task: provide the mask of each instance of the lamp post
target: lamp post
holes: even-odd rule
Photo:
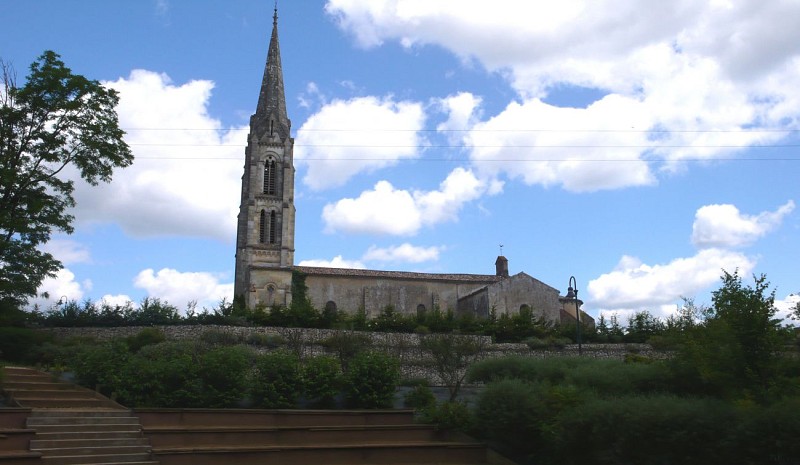
[[[568,291],[566,297],[568,299],[573,299],[575,304],[576,332],[576,340],[577,340],[579,356],[582,355],[581,329],[580,318],[580,312],[578,300],[578,294],[577,283],[575,277],[571,276],[569,280]]]

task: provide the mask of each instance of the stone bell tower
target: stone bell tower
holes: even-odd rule
[[[294,140],[291,136],[291,123],[287,115],[277,27],[277,7],[273,17],[273,26],[265,69],[255,114],[251,116],[242,184],[236,243],[235,295],[244,297],[246,304],[252,308],[259,304],[268,305],[289,305],[291,301],[291,278],[294,254],[294,231],[295,223],[293,146]]]

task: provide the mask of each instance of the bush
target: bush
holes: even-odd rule
[[[127,345],[120,340],[113,340],[104,344],[77,345],[66,360],[67,365],[71,368],[75,375],[78,383],[91,389],[96,389],[109,397],[120,388],[124,382],[123,371],[131,355]]]
[[[423,422],[434,424],[436,429],[450,431],[472,432],[475,424],[474,417],[465,403],[458,401],[447,401],[437,405],[435,402],[423,411]]]
[[[256,371],[253,386],[253,392],[256,404],[265,408],[295,408],[300,394],[303,390],[302,379],[299,358],[294,353],[283,351],[277,351],[259,356],[256,360]]]
[[[235,345],[240,343],[244,340],[241,336],[231,332],[218,329],[208,329],[201,334],[199,338],[200,341],[211,346],[226,346]]]
[[[408,391],[404,396],[404,406],[407,408],[411,408],[423,411],[436,406],[436,399],[430,387],[423,384],[418,384],[413,386],[412,390]]]
[[[518,379],[532,382],[539,381],[546,381],[554,384],[565,381],[569,373],[577,367],[595,362],[597,360],[583,357],[559,357],[535,358],[519,356],[504,357],[483,359],[473,364],[469,367],[467,379],[471,382],[480,382],[487,383],[507,379]]]
[[[32,361],[30,356],[36,345],[42,342],[44,337],[31,329],[18,327],[2,327],[0,330],[0,359],[17,363],[24,363]]]
[[[608,398],[592,398],[560,415],[552,431],[550,459],[552,463],[576,463],[608,464],[633,463],[638,465],[685,464],[705,465],[711,463],[743,463],[734,455],[730,455],[732,445],[728,441],[732,427],[737,424],[736,412],[731,406],[717,400],[684,398],[659,395],[655,396],[632,396]]]
[[[323,340],[319,343],[327,350],[334,353],[338,356],[341,366],[342,372],[346,373],[350,362],[356,355],[368,349],[372,343],[372,338],[368,333],[352,331],[340,331]]]
[[[342,381],[342,376],[339,363],[335,358],[327,356],[317,356],[306,361],[303,367],[303,374],[305,393],[312,406],[319,408],[332,408],[335,404],[335,398],[340,392]]]
[[[286,344],[286,340],[282,336],[262,333],[251,333],[245,340],[246,343],[253,346],[273,349],[285,344]]]
[[[218,347],[200,356],[198,374],[201,385],[200,396],[200,402],[204,408],[229,408],[243,405],[251,383],[251,375],[254,355],[251,349],[243,346]]]
[[[166,342],[160,344],[145,346],[136,354],[132,356],[122,370],[118,388],[121,402],[130,407],[162,407],[171,408],[202,407],[201,385],[198,375],[202,348],[193,342]]]
[[[400,369],[398,360],[385,354],[377,352],[363,352],[354,357],[345,376],[345,389],[350,406],[358,408],[383,408],[391,406],[395,390],[400,377]]]
[[[145,328],[135,335],[125,339],[131,352],[138,352],[143,347],[149,345],[157,344],[165,341],[166,337],[162,330],[155,328]]]

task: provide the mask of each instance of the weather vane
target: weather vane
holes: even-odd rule
[[[499,244],[500,250],[500,255],[503,256],[503,244]]]

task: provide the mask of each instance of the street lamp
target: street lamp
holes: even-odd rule
[[[582,355],[581,329],[580,318],[580,311],[579,307],[577,283],[575,277],[571,276],[569,280],[569,285],[566,297],[568,299],[573,299],[575,304],[576,332],[576,340],[577,340],[579,356]]]

